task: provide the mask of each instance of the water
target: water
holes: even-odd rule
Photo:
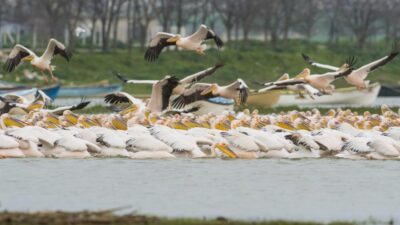
[[[78,160],[56,159],[6,159],[0,161],[0,209],[17,210],[43,210],[58,209],[62,210],[105,209],[123,206],[131,206],[130,210],[148,214],[176,217],[211,217],[222,216],[239,219],[280,219],[325,221],[338,220],[365,220],[372,217],[381,220],[393,218],[398,222],[400,209],[400,163],[396,161],[359,161],[322,159],[314,160],[187,160],[183,159],[167,160],[93,159]]]

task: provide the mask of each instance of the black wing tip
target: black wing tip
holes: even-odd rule
[[[146,51],[144,57],[145,60],[149,62],[153,62],[158,58],[159,54],[160,54],[156,48],[157,47],[149,47]]]
[[[312,64],[313,62],[311,58],[307,55],[305,53],[301,53],[301,54],[303,58],[307,63]]]
[[[220,68],[225,66],[225,63],[221,62],[219,63],[217,63],[213,66],[216,68]]]
[[[125,83],[127,83],[128,79],[119,73],[115,73],[115,76],[120,80]]]
[[[222,48],[224,46],[224,42],[222,40],[219,36],[215,35],[213,38],[218,48]]]
[[[350,56],[346,59],[345,63],[350,67],[353,67],[357,62],[357,58],[354,56]]]
[[[176,98],[172,101],[171,105],[173,108],[180,109],[184,108],[185,104],[184,102],[184,98],[182,95]]]

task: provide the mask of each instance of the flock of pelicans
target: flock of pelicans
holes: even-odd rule
[[[83,101],[76,105],[52,109],[48,107],[51,100],[44,92],[38,91],[36,98],[31,100],[15,95],[4,95],[0,97],[0,158],[17,157],[40,157],[73,158],[103,157],[160,158],[188,157],[193,158],[313,158],[328,157],[354,159],[400,159],[400,115],[386,106],[382,106],[380,114],[372,114],[367,111],[360,115],[349,110],[330,110],[324,116],[316,109],[304,112],[292,111],[286,113],[262,115],[256,110],[252,112],[246,109],[241,112],[226,112],[220,115],[209,113],[201,115],[192,114],[198,110],[196,102],[219,97],[236,100],[241,104],[245,104],[250,90],[242,79],[238,79],[224,87],[214,83],[199,83],[200,80],[215,73],[223,64],[216,65],[181,79],[168,75],[160,80],[130,80],[118,73],[118,78],[127,83],[152,84],[152,93],[148,100],[143,101],[125,92],[112,93],[105,96],[105,101],[115,113],[107,114],[80,115],[73,111],[85,107],[90,103]],[[395,48],[389,55],[356,69],[354,67],[356,60],[350,56],[342,66],[336,67],[315,62],[308,56],[303,53],[303,57],[310,65],[327,69],[332,71],[322,74],[311,74],[308,67],[292,79],[287,73],[275,82],[262,83],[265,87],[257,92],[281,89],[288,89],[300,93],[305,92],[311,97],[330,94],[334,91],[333,81],[342,77],[350,84],[360,89],[368,88],[368,83],[365,79],[370,72],[394,59],[400,52]],[[146,60],[155,61],[165,47],[173,45],[202,54],[206,48],[203,43],[206,39],[213,39],[219,49],[224,43],[213,31],[203,25],[195,33],[187,37],[161,32],[153,38],[145,55]],[[16,45],[10,53],[4,68],[11,73],[23,61],[28,61],[42,72],[48,71],[53,81],[57,80],[52,71],[51,59],[58,54],[70,61],[72,55],[64,45],[55,39],[51,39],[45,52],[40,57],[22,45]]]

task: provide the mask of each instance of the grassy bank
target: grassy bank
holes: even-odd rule
[[[54,62],[57,67],[55,72],[64,85],[88,84],[97,82],[101,80],[108,80],[112,83],[118,81],[113,74],[115,70],[132,78],[143,79],[158,79],[167,74],[183,77],[208,67],[218,62],[223,62],[226,66],[217,72],[215,76],[204,81],[226,84],[239,77],[244,78],[252,87],[252,80],[269,81],[275,79],[285,72],[294,75],[307,66],[299,54],[304,52],[323,62],[339,65],[350,55],[358,56],[358,66],[383,56],[391,50],[391,46],[376,45],[363,52],[359,52],[355,49],[345,44],[333,48],[325,44],[313,43],[293,40],[286,43],[282,43],[272,46],[260,42],[242,43],[231,43],[222,51],[210,50],[206,52],[207,56],[200,56],[191,52],[170,50],[162,54],[160,58],[154,63],[147,62],[143,59],[144,51],[138,48],[134,48],[131,54],[124,50],[107,53],[92,52],[82,49],[75,49],[73,59],[68,63],[60,57],[55,57]],[[394,84],[398,82],[398,74],[400,74],[400,64],[398,58],[391,63],[370,76],[370,80]],[[151,87],[145,85],[136,85],[127,87],[128,92],[139,93],[147,93]],[[14,80],[14,74],[10,74],[5,76],[5,80]],[[27,65],[18,68],[15,73],[20,73]],[[314,73],[324,71],[319,69],[313,69]],[[341,81],[335,84],[340,86],[345,83]]]
[[[273,221],[248,222],[231,220],[221,217],[214,219],[190,219],[188,218],[176,219],[148,216],[133,214],[121,215],[117,216],[110,211],[104,211],[90,212],[86,211],[78,212],[59,212],[61,211],[49,212],[23,213],[22,212],[0,212],[0,225],[28,225],[26,224],[35,225],[60,225],[64,224],[75,225],[103,224],[124,225],[137,225],[141,224],[152,225],[317,225],[322,223],[310,222],[302,222],[277,220]],[[338,225],[344,225],[359,224],[354,222],[332,222],[323,224]]]

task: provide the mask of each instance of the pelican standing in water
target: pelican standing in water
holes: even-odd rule
[[[29,61],[33,67],[38,68],[41,72],[48,71],[50,74],[53,82],[57,82],[57,78],[53,75],[54,66],[51,65],[51,60],[55,55],[59,54],[68,61],[69,61],[73,54],[60,42],[55,39],[50,39],[50,40],[44,53],[39,58],[34,52],[20,44],[15,45],[9,55],[5,64],[4,69],[8,72],[12,72],[19,65],[21,61]]]
[[[163,49],[168,46],[175,45],[189,51],[195,51],[199,54],[204,55],[204,51],[206,47],[203,43],[205,40],[212,39],[214,40],[218,48],[221,48],[224,44],[222,40],[210,29],[205,25],[201,25],[199,29],[193,34],[187,37],[183,37],[179,34],[174,34],[163,32],[158,32],[154,38],[151,41],[149,46],[145,54],[145,59],[151,62],[156,60],[161,53]]]

